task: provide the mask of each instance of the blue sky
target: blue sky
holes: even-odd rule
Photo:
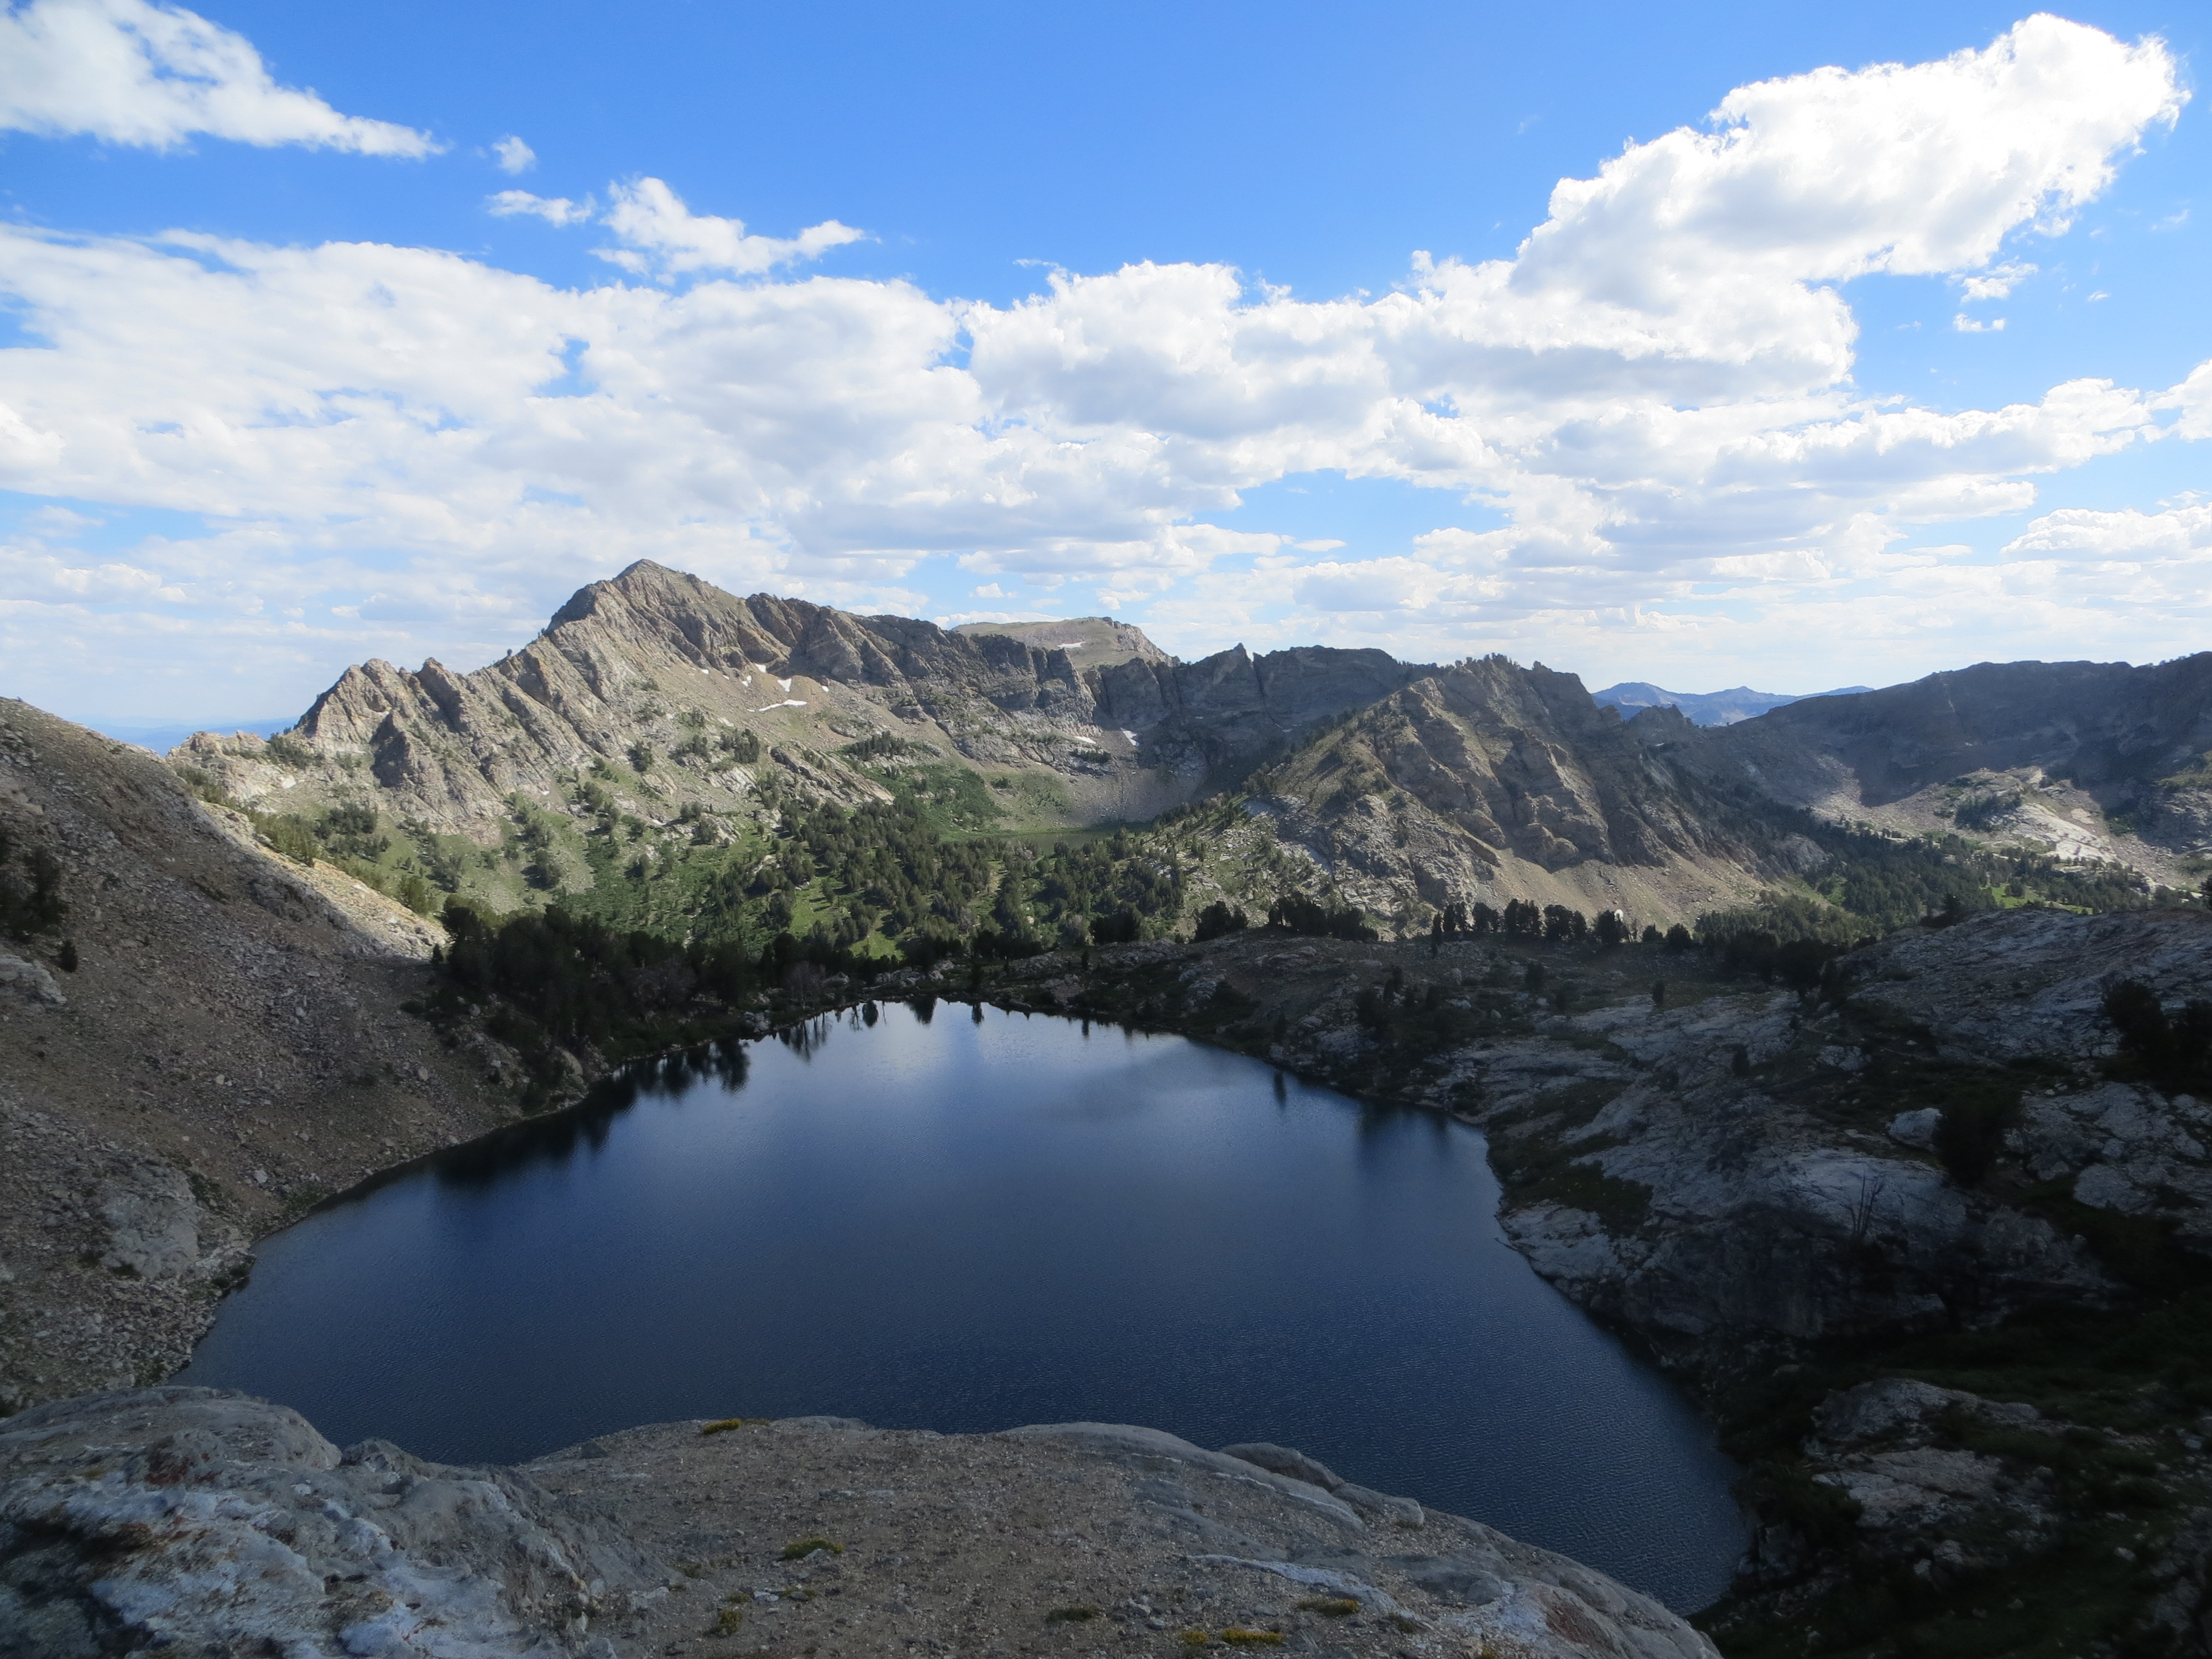
[[[0,690],[82,719],[228,720],[293,713],[359,657],[472,665],[526,640],[573,586],[650,556],[730,585],[947,618],[1115,611],[1185,653],[1323,640],[1436,659],[1490,650],[1686,690],[1884,682],[1987,657],[2165,657],[2203,646],[2212,541],[2212,360],[2202,9],[2103,6],[2036,20],[2017,7],[1128,7],[1080,16],[1025,8],[151,7],[141,0],[32,0],[0,37]],[[1603,180],[1562,209],[1561,180]]]

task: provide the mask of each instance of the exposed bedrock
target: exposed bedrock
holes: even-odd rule
[[[1176,1653],[1197,1636],[1340,1654],[1428,1652],[1555,1659],[1715,1659],[1711,1644],[1671,1612],[1597,1572],[1479,1525],[1350,1485],[1294,1450],[1256,1443],[1214,1453],[1149,1428],[1092,1424],[1043,1425],[977,1437],[879,1431],[840,1418],[665,1424],[605,1436],[514,1469],[430,1465],[379,1440],[338,1450],[289,1408],[217,1390],[165,1388],[76,1397],[0,1421],[0,1648],[15,1659],[80,1659],[138,1652],[626,1659],[708,1642],[707,1652],[897,1654],[990,1648]]]

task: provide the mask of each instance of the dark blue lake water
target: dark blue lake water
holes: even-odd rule
[[[1719,1594],[1745,1535],[1711,1431],[1659,1376],[1544,1284],[1503,1241],[1481,1136],[1430,1115],[1381,1112],[1187,1040],[940,1004],[933,1018],[888,1004],[872,1025],[855,1015],[655,1072],[629,1090],[428,1161],[336,1203],[270,1240],[179,1381],[248,1389],[294,1405],[339,1443],[376,1434],[442,1461],[517,1460],[618,1427],[691,1416],[834,1414],[957,1432],[1077,1419],[1147,1424],[1209,1446],[1260,1438],[1302,1448],[1346,1475],[1568,1553],[1687,1610]]]

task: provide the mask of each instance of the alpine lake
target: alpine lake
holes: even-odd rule
[[[825,1413],[953,1433],[1074,1419],[1144,1424],[1208,1446],[1261,1439],[1301,1449],[1367,1487],[1401,1493],[1575,1557],[1687,1611],[1720,1595],[1747,1536],[1711,1429],[1658,1372],[1545,1284],[1504,1242],[1481,1134],[1435,1114],[1381,1110],[1186,1038],[927,1001],[870,1005],[766,1038],[639,1066],[579,1105],[407,1166],[333,1200],[260,1246],[256,1267],[175,1381],[244,1389],[292,1405],[339,1444],[375,1435],[446,1462],[516,1462],[623,1426],[680,1419]]]

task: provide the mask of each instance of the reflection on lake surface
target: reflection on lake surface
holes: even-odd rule
[[[1565,1552],[1688,1609],[1719,1594],[1744,1536],[1710,1431],[1660,1377],[1535,1277],[1503,1241],[1480,1135],[1431,1115],[1379,1112],[1189,1041],[967,1008],[893,1006],[659,1068],[585,1107],[429,1159],[317,1213],[263,1245],[251,1285],[231,1299],[179,1381],[249,1389],[295,1406],[340,1443],[374,1434],[442,1461],[517,1460],[621,1426],[692,1416],[831,1414],[957,1432],[1074,1419],[1149,1424],[1209,1446],[1257,1438],[1302,1448],[1346,1475]]]

